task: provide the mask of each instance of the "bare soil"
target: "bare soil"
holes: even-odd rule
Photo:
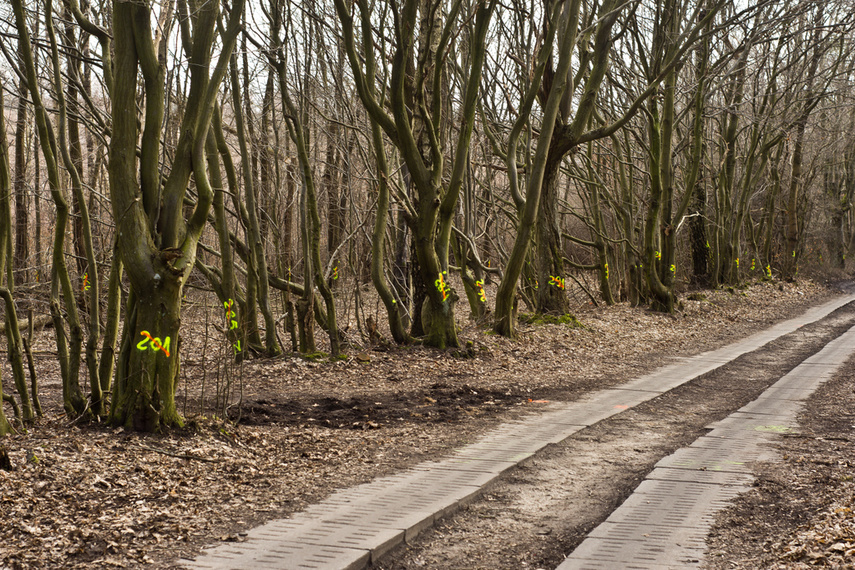
[[[554,568],[636,488],[658,460],[706,433],[705,427],[756,398],[768,386],[855,324],[855,307],[847,306],[821,321],[805,327],[659,397],[580,432],[526,462],[486,494],[485,500],[476,502],[386,558],[378,567],[387,570],[422,568],[443,569]],[[788,520],[783,509],[766,517],[775,521]],[[740,522],[752,526],[752,512],[742,517]],[[730,534],[718,546],[728,553]],[[749,564],[746,568],[764,568],[770,566]],[[809,495],[799,500],[810,501]]]
[[[180,556],[193,556],[203,545],[222,540],[240,540],[247,529],[265,520],[286,516],[338,490],[437,456],[471,441],[503,421],[536,411],[547,400],[567,400],[626,381],[679,356],[695,354],[734,341],[837,294],[835,290],[809,282],[760,283],[747,290],[709,292],[695,300],[684,299],[680,315],[667,316],[623,305],[604,307],[579,306],[575,312],[583,328],[547,324],[522,326],[519,340],[501,339],[474,325],[461,321],[464,349],[445,351],[383,345],[355,348],[346,360],[331,362],[294,357],[230,364],[226,339],[215,343],[217,314],[213,304],[194,299],[187,311],[180,407],[188,419],[188,428],[161,435],[139,434],[99,425],[73,425],[61,414],[57,365],[50,355],[52,331],[43,332],[37,343],[45,417],[26,431],[0,441],[7,448],[12,471],[0,470],[0,503],[5,522],[0,528],[0,568],[173,567]],[[380,563],[381,568],[507,568],[555,566],[589,528],[619,504],[657,459],[698,436],[705,425],[754,397],[782,369],[794,365],[853,319],[850,310],[841,310],[821,325],[795,333],[765,354],[748,355],[729,373],[715,373],[593,428],[531,459],[462,513]]]
[[[843,569],[855,569],[855,417],[855,359],[810,397],[800,419],[799,433],[788,434],[777,446],[782,461],[758,465],[755,474],[757,478],[753,489],[739,498],[734,505],[720,514],[709,540],[707,569],[795,568],[802,569],[819,567]]]

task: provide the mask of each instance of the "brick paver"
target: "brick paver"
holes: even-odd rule
[[[591,533],[560,566],[558,570],[619,569],[681,569],[698,567],[703,563],[707,536],[718,511],[726,507],[733,498],[750,488],[752,481],[752,463],[777,459],[776,453],[769,444],[782,434],[797,427],[796,418],[807,398],[855,353],[855,326],[783,377],[755,400],[724,419],[709,426],[712,431],[657,463],[656,467],[625,502]]]
[[[504,472],[549,444],[561,441],[582,429],[651,399],[820,318],[854,300],[855,296],[846,296],[814,308],[802,315],[723,348],[676,362],[619,387],[590,394],[575,402],[550,404],[544,412],[503,426],[440,461],[425,462],[409,470],[340,492],[290,518],[272,521],[250,531],[245,542],[224,544],[205,549],[197,559],[179,561],[184,567],[199,569],[362,569],[386,552],[478,496],[482,490]],[[706,481],[710,501],[722,501],[732,496],[723,490],[731,482],[712,483],[709,474],[721,477],[714,468],[696,478]],[[721,451],[714,447],[701,447],[687,452],[681,461],[713,463],[703,454]],[[674,489],[683,487],[699,498],[697,482],[670,477],[665,480]],[[744,478],[746,470],[718,462],[721,472]],[[595,539],[606,545],[617,544],[611,534]],[[769,416],[763,425],[777,425],[784,420]]]

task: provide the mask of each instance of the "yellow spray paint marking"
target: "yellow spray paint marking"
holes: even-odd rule
[[[550,276],[550,285],[555,285],[558,289],[563,290],[565,289],[565,280],[563,277],[555,276]]]
[[[226,318],[230,323],[230,330],[234,330],[238,328],[238,322],[234,318],[236,315],[232,308],[234,302],[231,298],[226,302],[224,302],[224,306],[226,310]]]
[[[608,263],[605,263],[604,265],[605,279],[608,280],[609,278],[609,268]]]
[[[478,280],[474,283],[478,289],[479,295],[479,300],[484,303],[486,303],[486,297],[485,292],[483,287],[484,281],[482,280]]]
[[[661,260],[661,252],[655,250],[654,255],[657,260]]]
[[[435,281],[435,285],[439,291],[442,295],[443,302],[446,301],[449,295],[448,291],[448,287],[444,276],[448,273],[444,271],[439,274],[439,278]]]
[[[142,351],[148,350],[149,346],[155,351],[161,350],[168,358],[170,355],[169,349],[170,347],[171,341],[170,337],[166,337],[163,341],[158,337],[154,337],[147,331],[141,331],[141,335],[145,338],[137,344],[137,348]]]
[[[224,307],[226,311],[225,317],[229,323],[229,330],[236,330],[239,328],[239,324],[236,318],[236,314],[233,309],[234,301],[231,297],[228,301],[224,302]],[[236,356],[241,350],[240,340],[237,340],[233,346]],[[290,274],[290,267],[289,269],[289,276]]]
[[[88,292],[91,288],[88,273],[85,273],[83,276],[82,290],[86,292]]]

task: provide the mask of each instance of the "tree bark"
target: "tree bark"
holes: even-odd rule
[[[27,103],[28,91],[26,81],[22,78],[19,83],[17,113],[15,136],[15,166],[14,185],[15,207],[15,224],[14,261],[15,284],[21,285],[29,280],[29,238],[30,234],[29,223],[29,203],[26,185],[27,172],[26,163],[28,148],[26,141],[26,136],[28,128]],[[23,55],[19,47],[18,54],[23,69]]]
[[[243,0],[233,2],[220,42],[216,65],[212,68],[212,47],[215,43],[219,6],[215,3],[201,3],[190,15],[184,2],[179,2],[182,44],[190,58],[190,103],[182,116],[180,134],[169,174],[161,190],[159,155],[164,98],[165,39],[152,39],[152,12],[147,5],[113,1],[113,27],[123,31],[114,38],[113,113],[113,130],[110,146],[110,195],[119,238],[119,246],[131,285],[111,417],[112,423],[148,432],[183,424],[175,405],[175,391],[179,376],[180,342],[179,335],[182,288],[195,264],[198,241],[206,225],[214,194],[207,175],[205,147],[216,101],[239,31]],[[137,124],[137,75],[140,70],[144,78],[145,112],[138,172],[135,149],[140,135]],[[195,181],[198,198],[189,219],[184,219],[184,198],[191,174]]]
[[[15,345],[15,334],[17,327],[14,303],[8,289],[2,287],[4,280],[8,280],[9,288],[15,284],[11,274],[12,265],[10,253],[12,246],[11,187],[8,144],[5,136],[0,139],[0,294],[6,303],[5,318],[5,323],[8,352],[11,358],[16,354]],[[0,377],[0,438],[14,431],[7,419],[3,410],[4,393],[3,395],[2,377]],[[5,114],[0,112],[0,133],[5,133]],[[0,109],[4,109],[4,96],[0,89]],[[13,372],[17,386],[17,366],[13,366]],[[25,386],[21,397],[24,402],[27,394]],[[22,390],[18,385],[19,394]]]

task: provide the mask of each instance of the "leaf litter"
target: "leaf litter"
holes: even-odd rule
[[[12,471],[0,470],[0,503],[5,523],[0,529],[0,568],[96,568],[173,567],[181,556],[193,556],[206,543],[243,540],[248,529],[264,521],[286,516],[334,492],[410,466],[465,444],[502,422],[536,410],[546,401],[571,399],[589,391],[609,387],[663,364],[669,358],[694,354],[733,341],[827,298],[834,293],[816,283],[760,283],[742,292],[709,292],[703,300],[683,300],[682,312],[673,317],[622,304],[611,307],[579,306],[574,313],[584,327],[559,324],[523,325],[518,340],[503,339],[461,319],[463,350],[443,351],[378,344],[337,362],[313,362],[294,357],[246,362],[239,372],[241,406],[230,409],[238,425],[210,415],[208,401],[202,401],[201,384],[213,366],[210,354],[188,342],[184,360],[185,384],[179,387],[179,407],[188,417],[188,428],[161,435],[139,434],[101,425],[71,425],[62,413],[58,369],[49,357],[39,359],[46,416],[27,431],[0,441],[8,451]],[[204,327],[204,316],[188,314],[189,327]],[[841,537],[828,548],[835,553],[847,542]],[[45,332],[42,345],[50,348],[50,334]],[[208,399],[215,380],[207,378]]]

